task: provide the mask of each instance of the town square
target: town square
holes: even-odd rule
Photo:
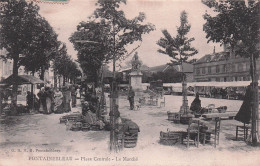
[[[246,165],[255,166],[260,165],[259,120],[260,34],[260,0],[254,0],[167,0],[41,0],[2,0],[0,4],[0,123],[0,165],[7,166],[23,165],[44,166],[66,165],[71,166],[99,165],[160,166],[242,166]]]

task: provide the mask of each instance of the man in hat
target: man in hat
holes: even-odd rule
[[[133,89],[132,90],[132,86],[130,86],[129,89],[128,94],[128,98],[130,105],[130,110],[133,110],[134,108],[134,99],[135,93]]]

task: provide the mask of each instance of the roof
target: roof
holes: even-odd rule
[[[15,79],[13,75],[10,75],[9,77],[2,81],[2,83],[11,85],[12,84],[14,83],[12,82],[17,82],[18,85],[27,84],[43,84],[44,82],[44,81],[31,75],[18,75]]]
[[[166,64],[164,65],[163,65],[151,67],[149,69],[150,72],[164,72],[171,69],[176,70],[178,72],[182,72],[182,69],[181,65],[171,65],[173,66]],[[192,73],[193,71],[193,64],[185,63],[183,63],[183,72],[186,73]]]
[[[120,68],[119,72],[125,72],[133,70],[132,69],[132,67],[125,67],[121,69]],[[143,71],[148,71],[149,69],[149,67],[145,65],[141,65],[140,70]]]
[[[193,73],[193,64],[188,63],[184,63],[182,64],[183,66],[183,72],[186,73]],[[182,68],[181,65],[175,65],[173,66],[178,72],[182,72]]]
[[[227,60],[231,57],[230,56],[229,52],[220,52],[218,53],[208,54],[204,56],[198,60],[194,64],[202,63],[213,62]]]
[[[231,82],[191,82],[187,83],[187,87],[191,86],[192,87],[245,87],[249,85],[250,85],[251,81],[235,81]],[[178,88],[178,87],[182,87],[182,83],[164,83],[163,86],[170,86]],[[260,84],[260,80],[259,79],[258,84]]]

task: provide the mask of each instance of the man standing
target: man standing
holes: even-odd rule
[[[135,93],[133,89],[132,90],[132,85],[131,87],[130,85],[128,94],[128,98],[130,105],[130,110],[133,110],[134,108],[134,99]]]

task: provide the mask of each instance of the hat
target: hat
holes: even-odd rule
[[[84,105],[88,106],[90,104],[86,101],[85,100]]]

